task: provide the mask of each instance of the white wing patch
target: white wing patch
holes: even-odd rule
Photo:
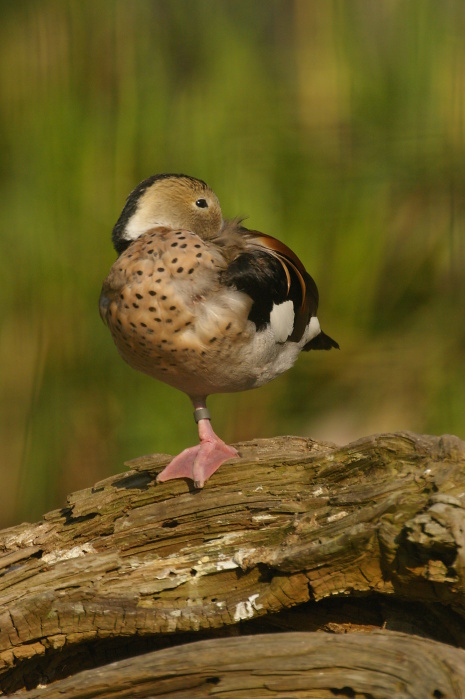
[[[311,340],[318,335],[321,331],[320,325],[317,317],[313,316],[310,320],[309,324],[308,324],[305,336],[305,344]]]
[[[270,325],[277,342],[285,342],[292,333],[294,326],[295,315],[293,302],[290,299],[280,304],[274,304],[270,316]]]

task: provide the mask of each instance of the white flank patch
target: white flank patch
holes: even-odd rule
[[[309,341],[318,335],[321,331],[321,330],[318,318],[314,315],[310,320],[309,324],[307,327],[306,339],[305,342]]]
[[[293,302],[288,300],[278,305],[274,304],[270,316],[270,324],[277,342],[285,342],[292,332],[295,318]]]

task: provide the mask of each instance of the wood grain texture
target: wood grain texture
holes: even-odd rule
[[[174,481],[156,486],[155,477],[169,458],[160,455],[140,458],[130,464],[131,470],[69,496],[66,508],[47,514],[40,523],[19,525],[0,533],[0,688],[6,693],[42,684],[109,661],[194,640],[240,634],[289,630],[364,631],[384,627],[425,636],[465,648],[465,444],[455,437],[432,437],[403,433],[371,436],[342,447],[289,436],[237,445],[244,458],[223,466],[202,491],[194,491],[186,481]]]
[[[136,697],[171,697],[190,699],[213,697],[217,699],[279,698],[294,699],[333,699],[337,697],[369,697],[377,699],[451,699],[465,696],[465,651],[404,634],[379,632],[346,636],[293,632],[286,634],[250,636],[194,643],[183,647],[182,653],[177,649],[167,649],[122,661],[95,670],[83,672],[45,689],[37,689],[23,695],[24,699],[107,699],[132,699]]]

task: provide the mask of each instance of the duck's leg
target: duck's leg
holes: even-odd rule
[[[221,465],[226,460],[240,456],[237,450],[226,444],[214,433],[210,420],[210,413],[206,407],[205,400],[193,400],[194,406],[194,417],[198,425],[200,443],[193,447],[186,449],[174,458],[157,477],[157,482],[162,482],[173,479],[182,478],[192,479],[196,488],[202,488],[206,481]]]

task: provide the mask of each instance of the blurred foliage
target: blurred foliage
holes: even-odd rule
[[[320,319],[325,330],[341,343],[341,352],[305,354],[290,373],[256,392],[210,398],[216,430],[229,441],[289,432],[342,442],[374,431],[408,429],[431,433],[453,432],[465,439],[464,323],[465,201],[465,4],[458,0],[187,0],[4,0],[0,1],[0,194],[2,215],[0,377],[0,522],[3,526],[63,505],[66,493],[124,468],[123,461],[151,451],[177,452],[197,439],[187,397],[130,369],[120,359],[96,311],[100,287],[114,259],[109,235],[130,190],[142,179],[156,172],[184,172],[205,179],[217,192],[226,216],[249,215],[248,224],[285,240],[301,256],[321,289]]]

